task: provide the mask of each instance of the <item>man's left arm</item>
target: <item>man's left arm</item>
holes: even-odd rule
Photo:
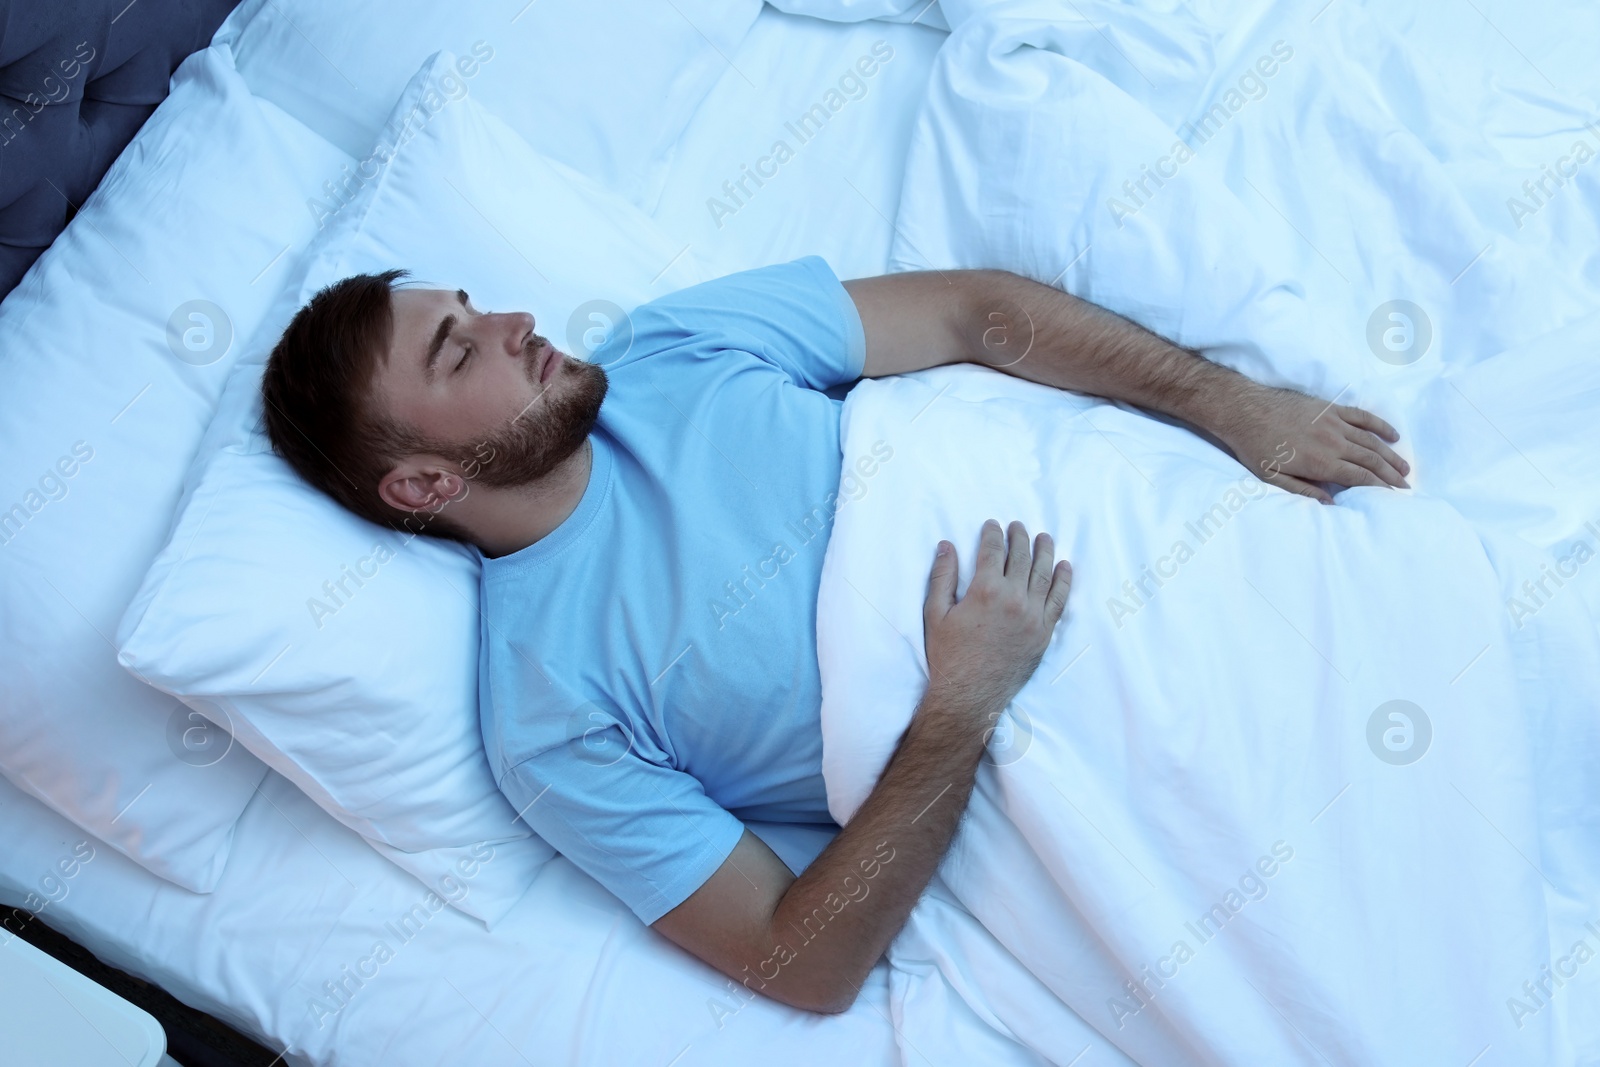
[[[1259,478],[1329,504],[1333,499],[1316,483],[1407,487],[1408,464],[1389,447],[1399,435],[1387,422],[1363,409],[1322,401],[1291,390],[1268,387],[1169,342],[1118,315],[1049,286],[1000,270],[951,270],[886,275],[844,282],[861,316],[866,342],[864,377],[879,377],[959,362],[979,363],[1034,382],[1126,402],[1178,418],[1214,436]]]

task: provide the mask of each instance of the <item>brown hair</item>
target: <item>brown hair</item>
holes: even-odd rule
[[[402,511],[387,504],[378,493],[379,480],[404,456],[429,450],[420,436],[371,404],[370,390],[379,358],[391,343],[393,331],[392,291],[410,272],[395,269],[376,274],[357,274],[325,287],[297,312],[271,354],[261,381],[265,426],[273,448],[302,478],[363,519],[401,531],[469,542],[467,534],[432,509]]]

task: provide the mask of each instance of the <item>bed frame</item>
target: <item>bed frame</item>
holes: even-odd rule
[[[35,260],[61,232],[125,146],[168,93],[171,74],[189,54],[205,46],[238,0],[0,0],[0,294],[9,294]]]

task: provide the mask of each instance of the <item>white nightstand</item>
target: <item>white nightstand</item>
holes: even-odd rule
[[[166,1040],[163,1029],[151,1015],[10,933],[0,931],[0,1036],[4,1062],[22,1067],[151,1067],[176,1064],[165,1054]]]

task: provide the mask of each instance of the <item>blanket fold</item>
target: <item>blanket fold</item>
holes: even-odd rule
[[[818,600],[826,779],[834,817],[846,822],[873,787],[925,684],[920,610],[936,541],[957,544],[965,593],[982,521],[1016,519],[1051,534],[1076,571],[1068,613],[1036,674],[1007,711],[940,879],[982,928],[939,922],[926,901],[891,954],[926,977],[928,959],[973,1010],[1048,1062],[1226,1063],[1466,1064],[1491,1046],[1499,1063],[1577,1063],[1600,1055],[1600,965],[1555,984],[1543,977],[1583,940],[1600,955],[1600,648],[1591,611],[1600,565],[1580,574],[1578,540],[1600,545],[1600,379],[1591,250],[1600,198],[1578,181],[1520,229],[1492,190],[1530,155],[1569,147],[1579,101],[1511,94],[1438,71],[1438,42],[1411,42],[1406,25],[1440,25],[1434,5],[1333,5],[1320,14],[1265,3],[1198,6],[1176,15],[1146,5],[1024,2],[947,8],[957,28],[937,61],[913,141],[897,227],[897,267],[1003,267],[1070,290],[1262,380],[1373,408],[1401,429],[1416,491],[1347,489],[1330,508],[1266,485],[1190,431],[1127,408],[964,364],[858,384],[845,402],[844,469],[869,454],[880,462],[837,512]],[[1000,949],[1025,970],[973,964]]]

